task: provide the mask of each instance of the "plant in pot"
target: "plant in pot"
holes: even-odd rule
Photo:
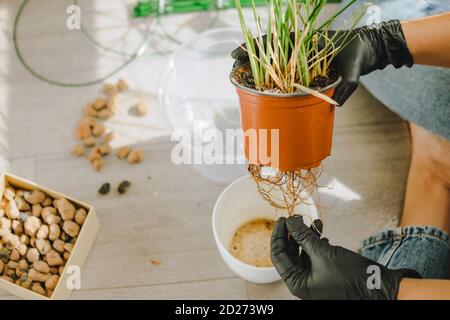
[[[310,198],[311,194],[316,189],[316,181],[321,172],[321,163],[331,152],[334,117],[334,110],[337,103],[331,99],[335,88],[340,81],[339,71],[332,68],[333,59],[353,37],[351,31],[364,14],[364,8],[357,9],[340,30],[331,31],[330,27],[335,20],[357,0],[351,1],[324,22],[319,23],[319,16],[326,4],[327,0],[268,0],[269,11],[265,33],[254,3],[252,7],[256,29],[254,33],[247,27],[240,1],[235,1],[245,42],[239,50],[244,50],[248,58],[248,64],[234,66],[230,77],[239,95],[242,126],[244,130],[269,131],[277,130],[277,140],[272,138],[251,140],[247,137],[244,143],[246,156],[249,161],[249,172],[256,182],[260,193],[272,206],[286,210],[292,215],[297,204]],[[262,157],[262,149],[272,153],[267,157]],[[275,189],[281,192],[281,197],[272,196]],[[264,168],[273,168],[269,174],[265,174]]]

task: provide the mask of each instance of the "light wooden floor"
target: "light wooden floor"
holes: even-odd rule
[[[292,297],[281,282],[269,285],[258,285],[247,283],[233,274],[222,261],[215,247],[210,224],[213,205],[225,185],[207,180],[189,166],[174,166],[170,160],[171,143],[169,138],[170,130],[164,123],[163,114],[154,100],[149,118],[137,123],[128,118],[108,124],[123,133],[121,142],[139,145],[145,150],[145,162],[137,166],[130,166],[111,157],[104,171],[95,174],[83,159],[74,158],[69,154],[74,142],[75,119],[79,118],[82,106],[97,94],[99,86],[66,88],[50,85],[31,76],[17,60],[12,43],[12,26],[20,1],[13,0],[0,3],[0,162],[1,168],[94,205],[99,215],[101,230],[94,247],[83,269],[81,290],[73,294],[73,299],[146,298],[164,298],[283,299]],[[401,120],[381,105],[363,89],[359,89],[343,108],[337,111],[332,158],[327,161],[323,183],[331,182],[335,189],[322,192],[322,210],[326,234],[333,242],[356,250],[361,240],[373,233],[397,224],[402,205],[410,151],[407,134]],[[89,79],[110,66],[100,65],[95,71],[88,67],[96,60],[85,61],[91,52],[82,48],[72,51],[71,45],[58,32],[43,34],[34,31],[34,27],[52,23],[65,16],[64,1],[49,1],[49,6],[23,22],[26,36],[21,44],[30,52],[37,52],[32,61],[40,61],[41,70],[54,70],[51,75],[66,79]],[[156,56],[152,59],[137,60],[111,79],[122,77],[128,80],[135,96],[142,95],[149,100],[157,95],[158,77],[168,56]],[[98,196],[97,189],[106,180],[115,185],[124,179],[130,180],[133,185],[126,195]],[[55,61],[55,52],[51,50],[45,56],[45,44],[59,38],[61,45],[61,60],[72,54],[74,63],[67,65],[65,69],[51,68]],[[185,17],[171,18],[170,26],[175,26],[178,18],[180,25],[188,21]],[[0,291],[0,299],[11,299],[15,297]],[[161,261],[161,265],[151,265],[150,258]]]

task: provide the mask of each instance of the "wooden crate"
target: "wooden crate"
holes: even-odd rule
[[[0,185],[0,195],[3,197],[4,190],[7,185],[25,190],[37,189],[42,191],[54,198],[59,198],[63,197],[69,200],[77,207],[84,208],[87,212],[87,217],[81,228],[73,249],[64,267],[64,271],[60,277],[59,281],[53,292],[51,297],[46,297],[35,292],[0,278],[0,288],[12,294],[24,299],[32,299],[55,300],[68,299],[73,291],[66,285],[72,274],[69,266],[76,266],[81,269],[89,253],[98,233],[100,226],[97,216],[93,207],[87,204],[63,194],[10,174],[5,173],[1,176]]]

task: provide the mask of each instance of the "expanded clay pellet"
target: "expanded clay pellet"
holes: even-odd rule
[[[5,215],[0,215],[0,278],[42,295],[50,297],[59,280],[64,266],[69,258],[87,214],[86,209],[78,207],[66,198],[55,199],[38,189],[29,191],[7,185],[0,201],[0,212],[10,213]],[[15,218],[20,207],[26,211],[19,211],[19,218]]]
[[[83,156],[87,154],[87,159],[95,171],[101,171],[105,164],[103,158],[108,156],[112,151],[111,143],[115,136],[113,131],[107,132],[104,122],[118,112],[119,106],[119,95],[128,90],[129,86],[125,80],[121,79],[115,84],[105,83],[102,88],[104,96],[100,96],[85,105],[83,112],[84,116],[78,123],[76,130],[76,138],[80,142],[71,149],[72,155],[79,157]],[[136,164],[142,162],[143,158],[143,152],[139,149],[134,149],[127,146],[119,149],[117,153],[119,159],[126,159],[131,164]],[[142,101],[137,104],[139,115],[145,115],[148,111],[148,105]],[[14,207],[11,210],[12,214],[17,213]]]

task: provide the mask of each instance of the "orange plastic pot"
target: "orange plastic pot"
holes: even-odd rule
[[[231,81],[236,87],[240,102],[241,123],[245,134],[244,144],[246,157],[250,163],[278,168],[282,171],[293,171],[312,168],[320,165],[323,160],[331,154],[335,107],[321,99],[304,93],[287,94],[267,93],[243,87],[231,75]],[[320,91],[331,98],[336,86],[340,81],[340,77],[336,82]],[[247,133],[254,131],[258,132],[256,142],[253,135]],[[259,132],[267,132],[260,136]],[[272,132],[278,133],[272,136]]]

